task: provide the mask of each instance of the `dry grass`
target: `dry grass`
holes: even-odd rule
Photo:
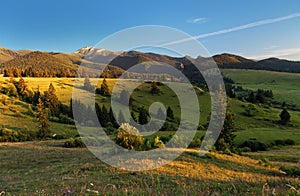
[[[63,141],[34,141],[36,142],[14,143],[1,143],[0,148],[1,159],[0,164],[2,178],[0,180],[0,191],[4,191],[11,194],[22,195],[42,194],[49,195],[64,195],[69,190],[75,195],[89,195],[93,194],[104,195],[210,195],[259,195],[263,192],[270,195],[274,189],[277,195],[288,195],[291,188],[285,184],[292,186],[295,190],[299,189],[299,180],[284,176],[277,168],[269,168],[258,165],[256,160],[236,155],[232,156],[214,153],[209,156],[201,157],[197,156],[198,150],[189,149],[174,161],[163,167],[151,171],[137,172],[130,172],[120,169],[113,168],[103,163],[97,159],[86,149],[66,149],[61,147]],[[151,164],[149,161],[145,160],[142,164]],[[182,149],[174,149],[182,151]]]

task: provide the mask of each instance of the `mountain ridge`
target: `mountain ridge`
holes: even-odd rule
[[[279,59],[274,57],[257,61],[240,56],[228,53],[218,54],[211,57],[203,57],[199,56],[195,59],[190,57],[174,57],[166,55],[148,52],[146,53],[138,51],[130,51],[126,52],[114,51],[88,46],[86,46],[72,53],[54,52],[48,52],[25,50],[11,50],[6,48],[0,47],[0,67],[2,70],[16,66],[17,67],[34,67],[41,70],[46,64],[50,72],[52,68],[56,70],[63,69],[75,70],[80,65],[84,65],[91,68],[96,69],[100,67],[110,66],[107,71],[117,72],[118,73],[113,75],[116,76],[123,71],[128,69],[136,64],[152,61],[162,62],[170,65],[182,71],[186,75],[197,75],[197,70],[193,63],[205,64],[214,62],[222,69],[249,69],[300,73],[300,61],[291,61],[283,59]]]

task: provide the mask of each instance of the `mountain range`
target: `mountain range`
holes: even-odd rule
[[[83,65],[86,69],[85,72],[93,73],[97,69],[104,69],[108,65],[105,71],[108,75],[105,77],[116,77],[126,70],[136,64],[154,61],[166,63],[179,69],[190,78],[198,70],[192,65],[196,62],[204,64],[213,60],[215,61],[219,68],[226,69],[248,69],[263,70],[300,73],[300,62],[274,58],[270,58],[257,61],[236,55],[226,53],[212,56],[212,58],[198,56],[196,59],[187,56],[183,57],[173,57],[166,55],[151,53],[146,53],[137,51],[119,52],[86,46],[72,53],[54,52],[47,52],[27,50],[11,50],[6,48],[0,47],[0,70],[16,68],[23,70],[29,67],[36,70],[47,70],[47,72],[65,70],[75,72],[79,65]]]

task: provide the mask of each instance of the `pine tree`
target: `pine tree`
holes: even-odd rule
[[[54,116],[58,116],[59,114],[59,105],[60,103],[57,96],[56,95],[56,91],[52,83],[50,83],[48,90],[49,91],[45,91],[44,96],[44,104],[46,108],[49,108],[50,114],[50,115]]]
[[[217,150],[220,151],[225,151],[226,149],[233,150],[234,144],[234,140],[235,136],[233,133],[233,132],[235,128],[234,121],[235,117],[231,110],[229,106],[228,105],[226,112],[226,114],[224,122],[223,127],[220,134],[218,139],[217,140],[215,145]]]
[[[161,108],[159,108],[157,112],[157,118],[160,120],[164,120],[165,116],[165,114]]]
[[[25,80],[21,77],[17,84],[16,89],[17,87],[17,91],[19,95],[22,95],[26,89],[26,85]]]
[[[109,114],[107,109],[104,104],[101,110],[100,121],[100,122],[102,126],[106,127],[106,126],[110,119],[109,118]]]
[[[41,97],[41,92],[40,94],[39,86],[36,92],[35,90],[33,97],[32,98],[32,104],[36,106],[38,103],[39,98]]]
[[[109,122],[111,122],[113,126],[113,127],[118,128],[119,126],[118,122],[116,121],[112,107],[110,107],[109,112]]]
[[[283,109],[281,113],[280,114],[281,123],[285,125],[286,124],[289,122],[291,117],[289,113],[286,109]]]
[[[37,107],[37,114],[38,130],[38,134],[39,138],[45,138],[50,135],[50,130],[49,128],[50,126],[48,118],[48,113],[46,108],[45,108],[43,103],[41,99],[39,97]]]
[[[247,99],[247,101],[252,102],[250,103],[255,103],[256,102],[256,98],[255,95],[253,91],[251,91]]]
[[[167,111],[167,118],[171,119],[169,120],[174,120],[174,113],[170,106],[168,106]]]
[[[104,78],[102,83],[101,86],[100,91],[99,89],[99,94],[101,94],[103,96],[110,96],[111,94],[111,93],[108,86],[106,79]]]
[[[94,90],[94,88],[91,84],[88,76],[86,75],[85,79],[84,80],[84,89],[88,91],[90,91]]]
[[[148,122],[148,111],[143,107],[142,106],[139,110],[139,119],[138,117],[139,121],[139,124],[144,125],[142,124],[147,124]]]

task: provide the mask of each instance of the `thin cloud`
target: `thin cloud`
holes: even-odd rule
[[[265,47],[264,50],[272,50],[280,47],[281,46],[275,45],[270,45],[272,46]]]
[[[248,56],[248,58],[255,59],[257,60],[264,59],[272,57],[279,57],[277,58],[283,57],[294,56],[292,55],[300,54],[300,48],[287,48],[289,49],[285,49],[275,50],[264,54]]]
[[[207,18],[190,18],[192,19],[188,19],[187,22],[187,23],[200,24],[206,23],[208,20]]]
[[[160,46],[164,46],[176,44],[192,40],[197,39],[199,39],[214,36],[229,33],[246,29],[253,28],[259,26],[275,23],[291,19],[295,18],[300,17],[300,13],[294,13],[296,14],[292,14],[285,16],[277,18],[267,19],[255,22],[250,23],[243,25],[227,29],[225,29],[209,33],[203,34],[180,40],[177,40],[172,42],[166,43]]]

